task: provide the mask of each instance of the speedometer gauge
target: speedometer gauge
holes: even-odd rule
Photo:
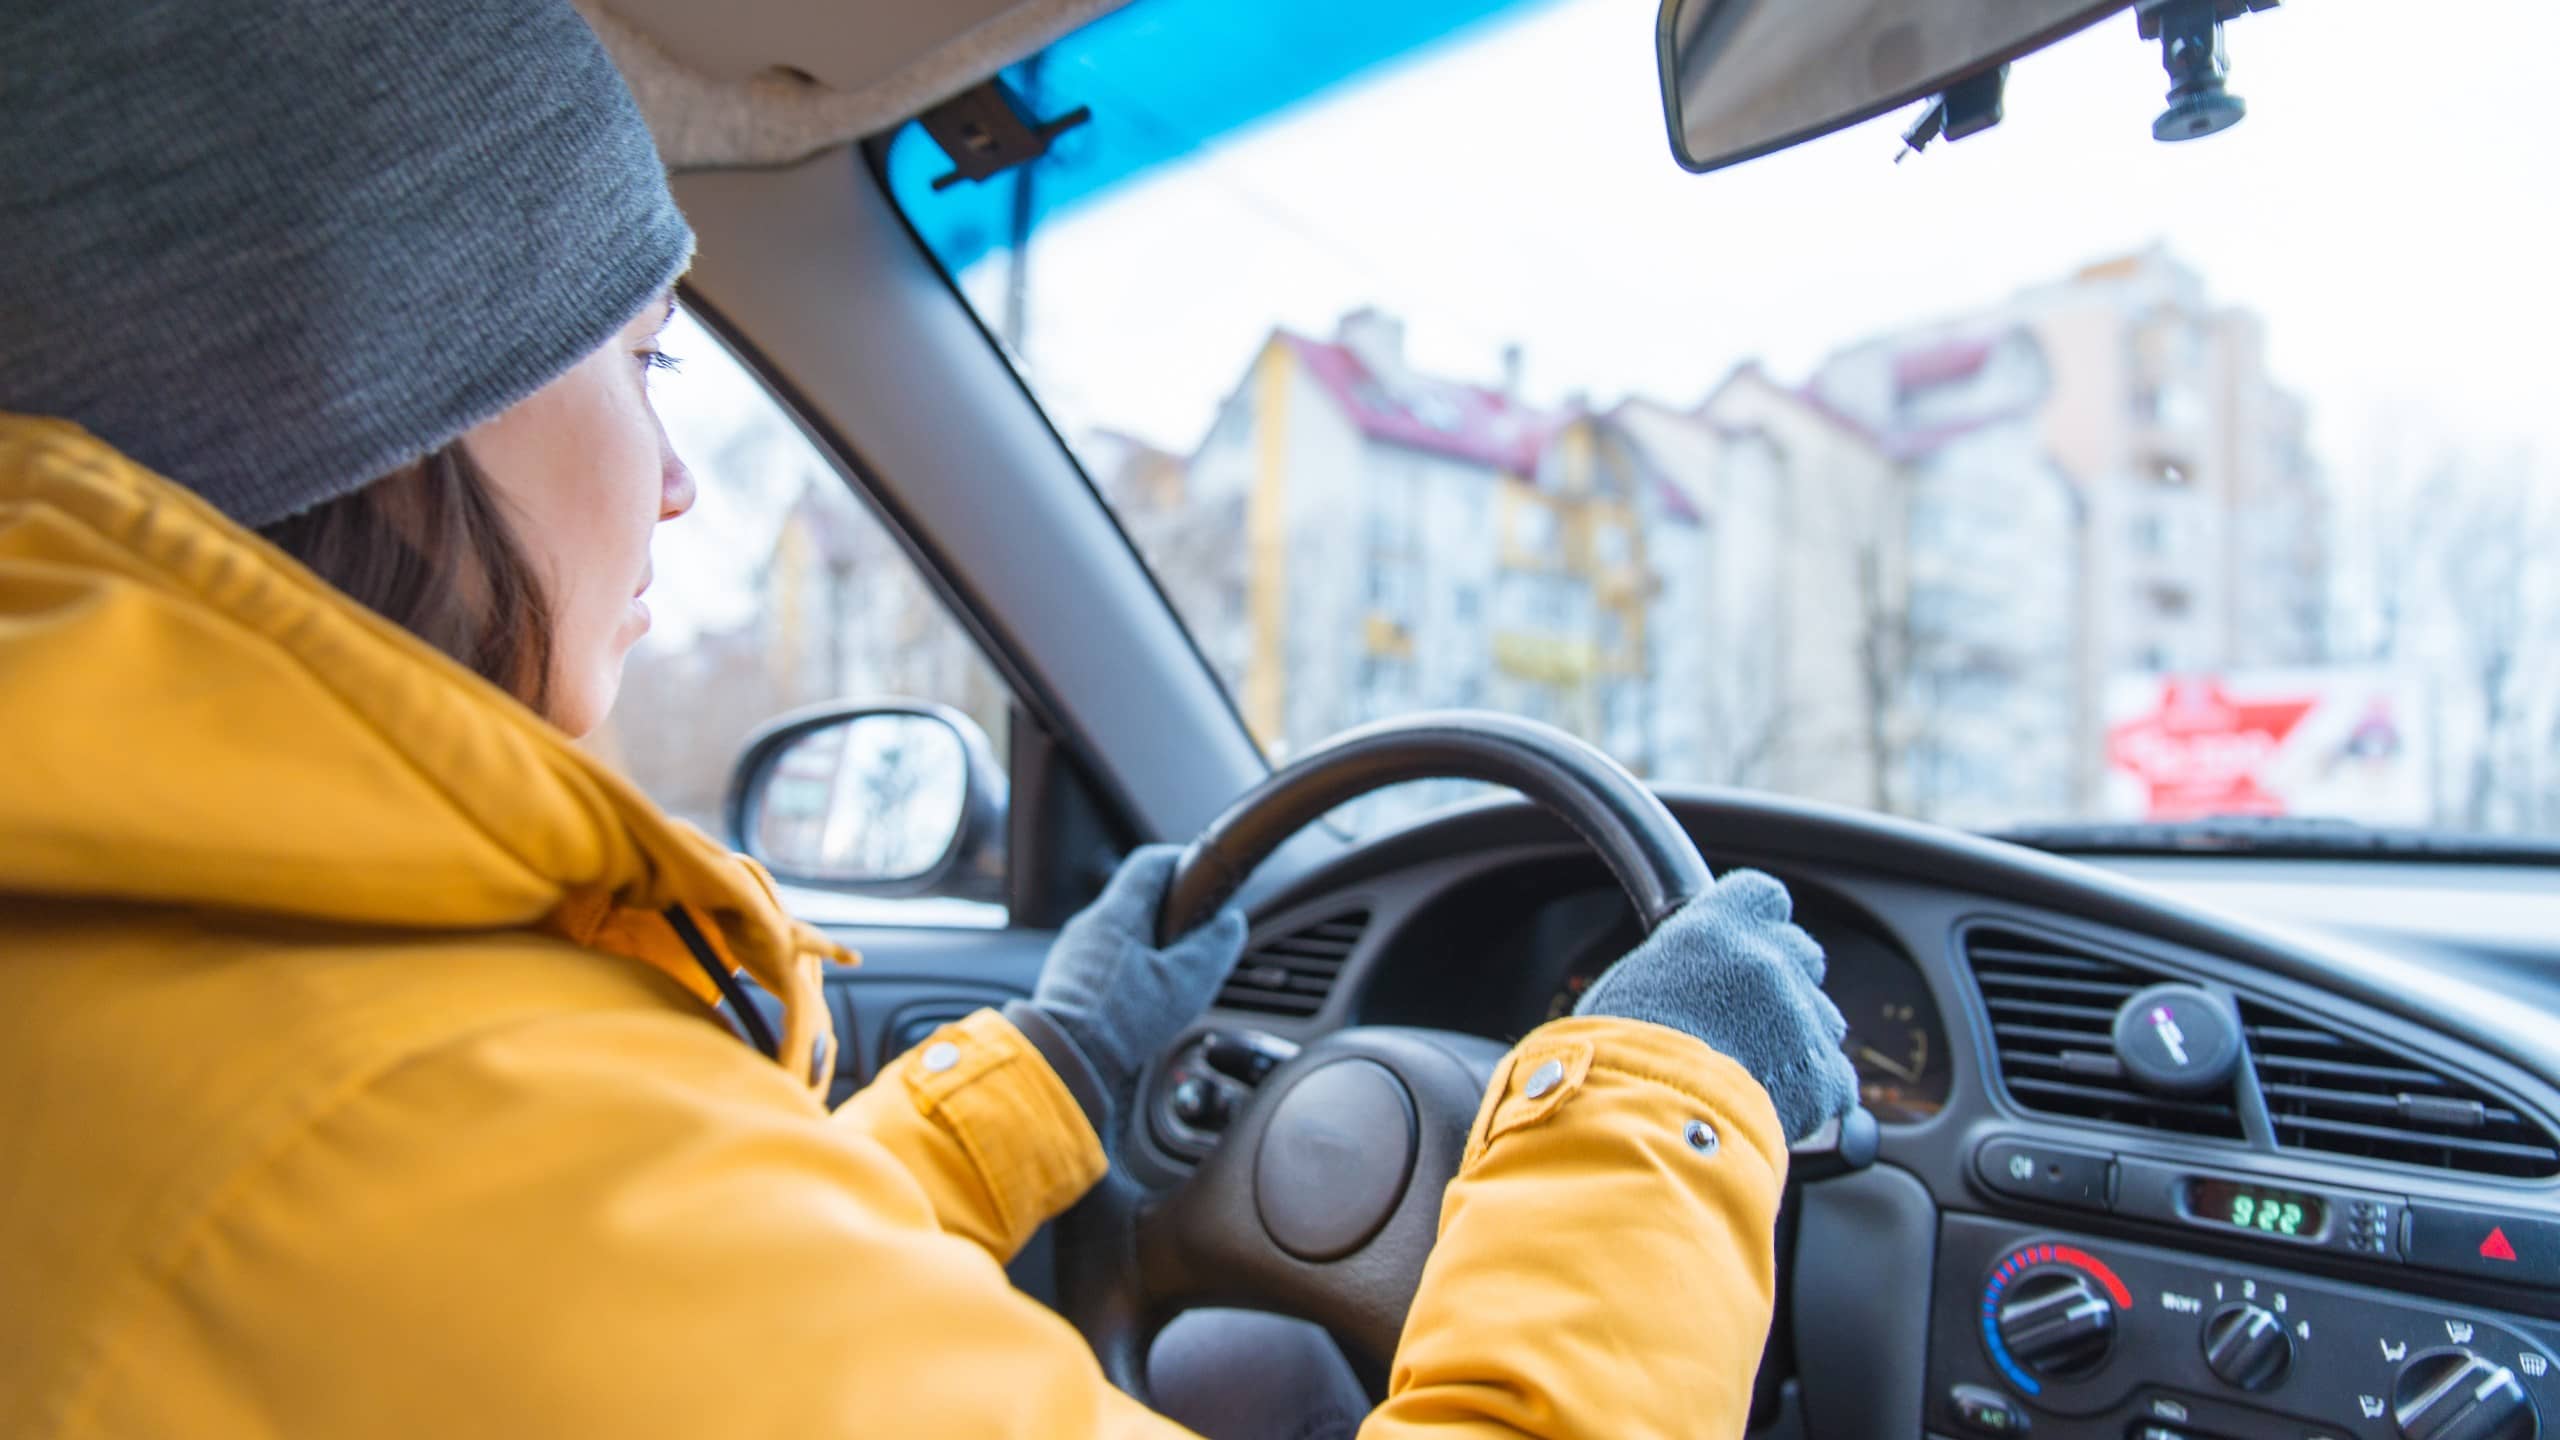
[[[1952,1062],[1939,1013],[1919,969],[1908,957],[1838,905],[1825,905],[1799,897],[1798,919],[1824,948],[1828,962],[1824,988],[1848,1022],[1843,1047],[1857,1075],[1862,1103],[1884,1124],[1911,1123],[1932,1118],[1943,1107],[1951,1088]],[[1616,960],[1640,941],[1617,893],[1609,890],[1575,900],[1612,913],[1608,921],[1578,929],[1560,980],[1547,995],[1543,1021],[1569,1017],[1591,984]],[[1528,1023],[1506,1031],[1515,1040]]]
[[[1834,928],[1821,936],[1830,959],[1825,988],[1849,1024],[1843,1046],[1858,1076],[1862,1103],[1884,1123],[1906,1123],[1934,1117],[1947,1098],[1951,1069],[1936,1009],[1916,968],[1902,956],[1861,931]]]
[[[1551,999],[1544,1020],[1549,1021],[1564,1019],[1573,1014],[1583,995],[1597,976],[1597,970],[1584,966],[1577,966],[1566,978],[1563,984]]]

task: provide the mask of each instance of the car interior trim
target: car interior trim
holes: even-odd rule
[[[1126,0],[923,0],[849,7],[724,6],[713,9],[662,0],[574,0],[624,73],[671,171],[783,165],[876,133],[971,87],[1122,5]]]

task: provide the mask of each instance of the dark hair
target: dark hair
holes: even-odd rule
[[[260,533],[342,592],[511,693],[538,712],[546,707],[552,643],[551,615],[538,578],[507,522],[486,474],[458,439],[409,466],[344,496],[265,527]]]

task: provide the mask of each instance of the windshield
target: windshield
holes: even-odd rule
[[[1138,0],[1007,75],[1038,118],[1091,109],[1040,161],[936,191],[949,159],[914,125],[888,147],[891,189],[1095,480],[1275,760],[1364,720],[1432,707],[1486,707],[1563,725],[1653,780],[1756,787],[1964,826],[2289,815],[2478,833],[2560,834],[2560,590],[2542,557],[2560,535],[2560,408],[2551,402],[2560,210],[2541,114],[2560,13],[2542,0],[2476,0],[2423,13],[2373,0],[2288,4],[2230,25],[2238,128],[2182,146],[2152,139],[2166,79],[2129,12],[2015,66],[2003,125],[1894,163],[1914,111],[1704,178],[1682,173],[1666,151],[1648,0],[1248,6],[1233,0]],[[1450,797],[1430,787],[1382,797],[1350,818],[1373,828]]]

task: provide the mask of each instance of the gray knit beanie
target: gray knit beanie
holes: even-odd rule
[[[0,409],[68,418],[255,528],[364,487],[528,396],[604,343],[686,266],[693,242],[628,88],[568,0],[440,0],[432,5],[303,0],[9,0],[0,47]]]

